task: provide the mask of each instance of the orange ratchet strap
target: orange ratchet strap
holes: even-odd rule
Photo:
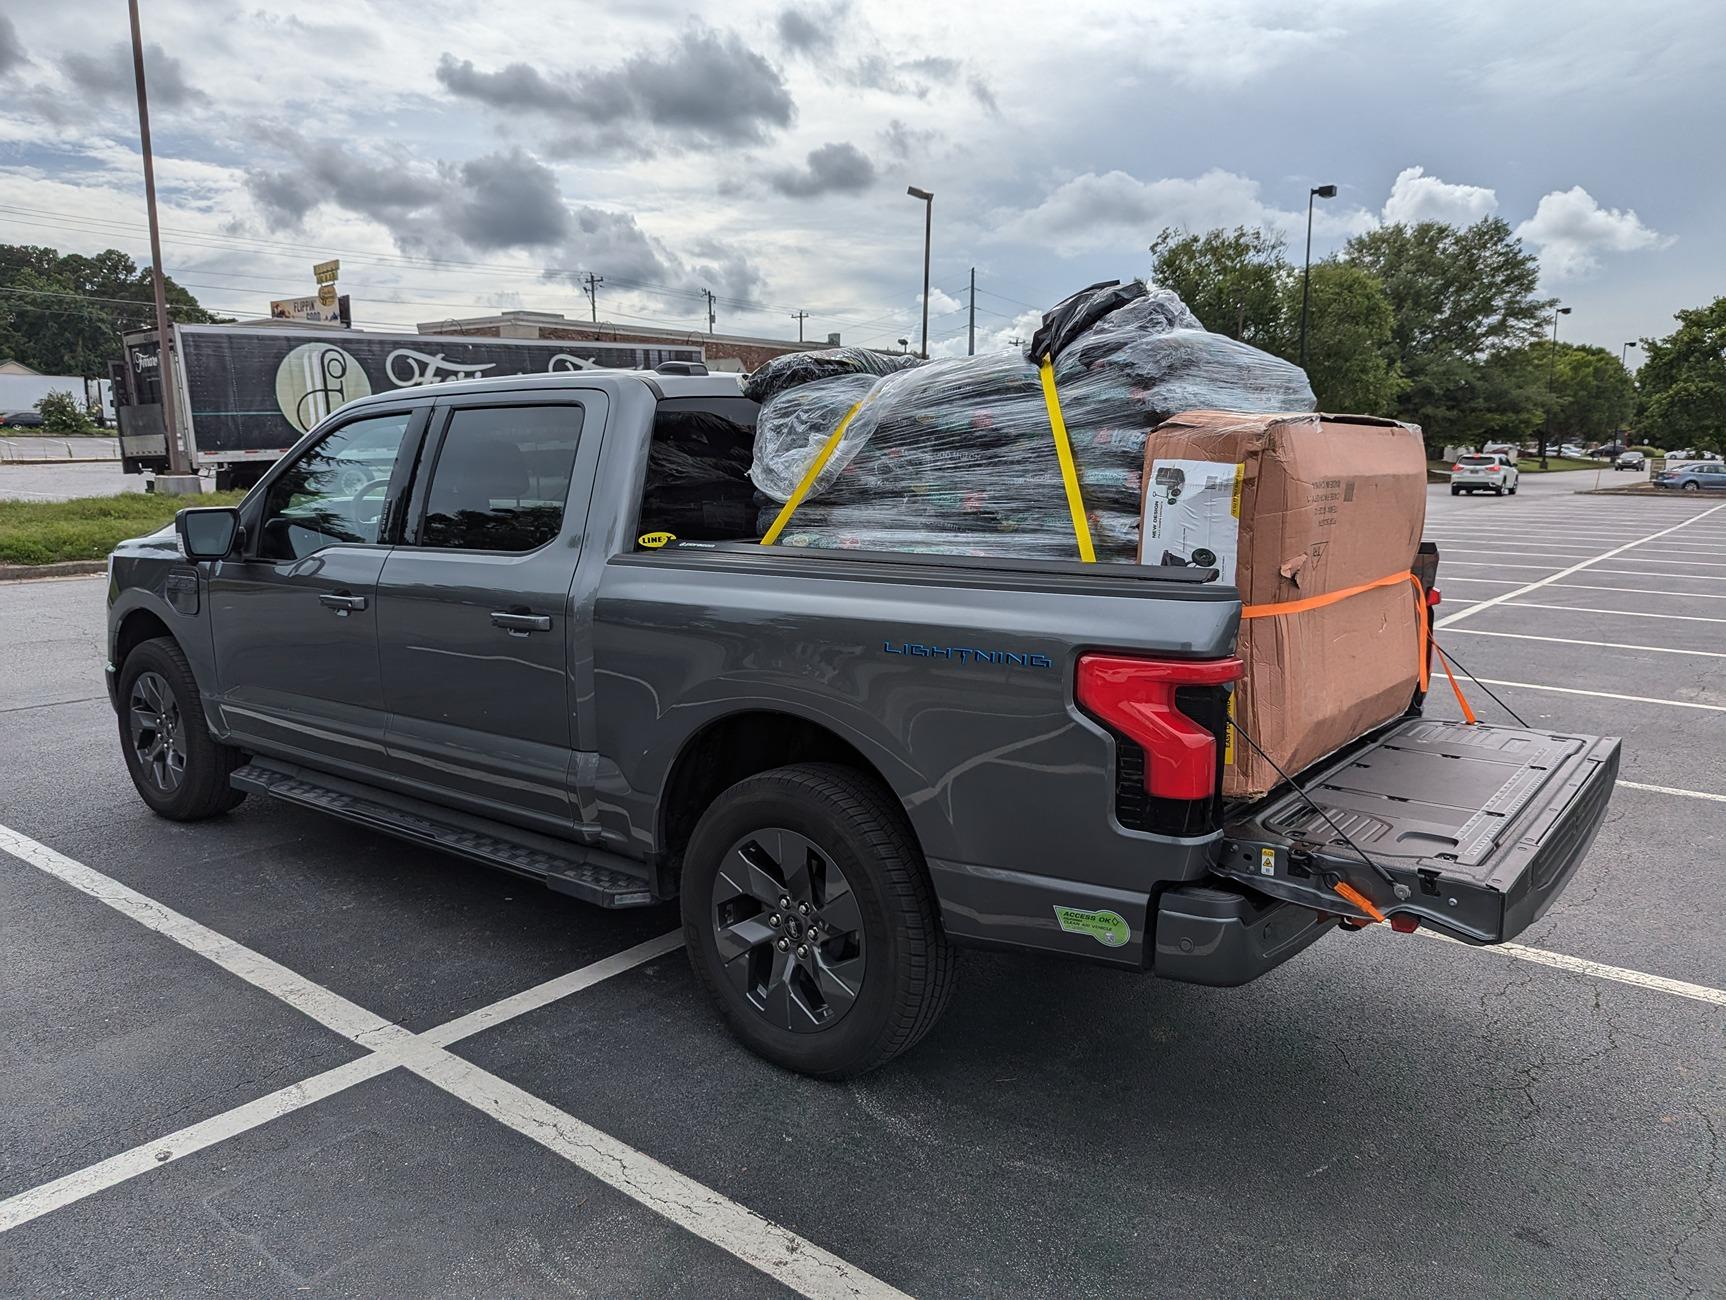
[[[1421,690],[1425,691],[1429,684],[1428,642],[1429,630],[1424,588],[1418,577],[1412,573],[1398,573],[1342,590],[1293,601],[1268,604],[1243,606],[1242,619],[1253,619],[1296,614],[1330,605],[1366,591],[1398,585],[1407,581],[1414,586],[1419,614],[1418,672]]]

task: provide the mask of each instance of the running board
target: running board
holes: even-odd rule
[[[233,771],[229,783],[236,789],[263,794],[376,829],[394,836],[542,881],[551,889],[609,909],[645,906],[656,902],[642,866],[639,874],[632,874],[633,863],[525,831],[520,831],[388,792],[375,790],[291,765],[254,761]]]

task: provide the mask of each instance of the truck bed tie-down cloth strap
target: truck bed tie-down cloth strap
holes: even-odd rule
[[[831,457],[849,426],[868,397],[866,397],[851,406],[828,437],[761,540],[761,545],[773,545]]]
[[[1085,510],[1070,441],[1058,399],[1051,358],[1046,355],[1040,365],[1040,379],[1078,550],[1082,563],[1096,563],[1096,557],[1088,520]]]
[[[1337,591],[1292,601],[1255,605],[1243,605],[1241,617],[1246,620],[1292,615],[1327,606],[1368,591],[1408,583],[1414,586],[1419,633],[1418,642],[1418,679],[1423,693],[1429,686],[1429,626],[1425,590],[1418,576],[1410,572],[1401,572]]]

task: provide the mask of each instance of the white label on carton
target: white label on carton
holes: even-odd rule
[[[1221,582],[1234,582],[1238,552],[1240,491],[1244,470],[1243,464],[1180,459],[1155,459],[1150,480],[1145,486],[1141,533],[1141,562],[1150,565],[1175,565],[1218,569]]]

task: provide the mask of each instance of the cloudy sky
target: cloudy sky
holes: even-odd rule
[[[917,325],[923,214],[907,183],[935,191],[932,331],[937,351],[964,350],[966,276],[977,267],[979,346],[1029,332],[1037,310],[1089,281],[1148,273],[1147,245],[1162,226],[1271,225],[1299,252],[1309,187],[1334,182],[1341,194],[1317,209],[1315,257],[1379,221],[1503,216],[1541,257],[1545,290],[1575,307],[1563,335],[1608,346],[1669,330],[1671,313],[1726,293],[1726,7],[1716,0],[1522,2],[1377,0],[1136,0],[1120,3],[751,3],[321,0],[253,7],[210,0],[143,0],[167,267],[210,307],[263,315],[269,298],[311,292],[309,262],[337,255],[360,323],[398,326],[519,306],[586,316],[581,277],[598,274],[600,316],[700,330],[712,289],[721,330],[794,337],[800,310],[810,335],[889,345]],[[9,0],[0,11],[0,239],[88,252],[115,245],[148,260],[123,0]]]

